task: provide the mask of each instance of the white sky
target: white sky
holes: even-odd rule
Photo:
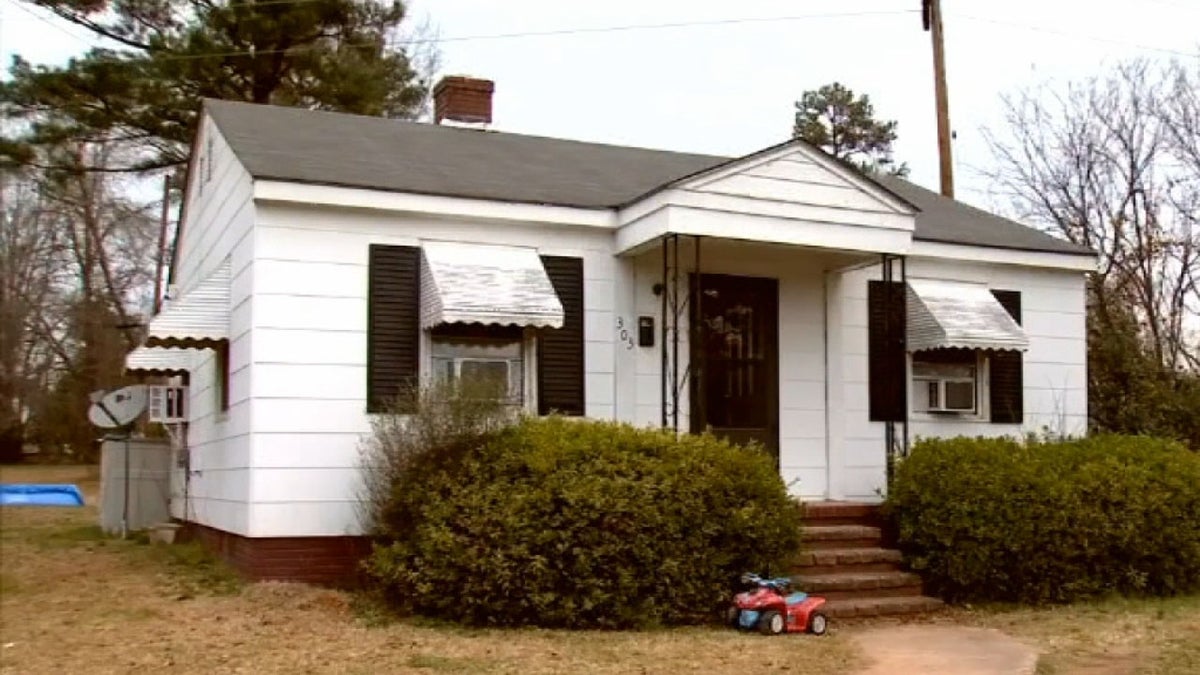
[[[929,34],[920,29],[919,0],[742,0],[722,3],[693,0],[419,0],[415,15],[429,14],[442,36],[443,73],[477,75],[495,80],[495,127],[501,130],[594,141],[715,154],[746,154],[789,137],[795,101],[803,91],[836,80],[872,98],[879,118],[899,120],[898,160],[910,163],[913,181],[937,189],[937,157]],[[980,128],[999,128],[1000,94],[1051,79],[1059,81],[1100,73],[1106,65],[1131,57],[1196,59],[1200,51],[1200,0],[1005,0],[943,0],[952,126],[957,133],[955,155],[958,198],[988,206],[987,184],[977,172],[992,162]],[[0,0],[0,53],[6,70],[13,53],[35,62],[61,63],[87,47],[86,31],[46,17],[46,13],[13,0]],[[486,39],[501,34],[752,18],[740,23]]]

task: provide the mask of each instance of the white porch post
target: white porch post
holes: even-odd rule
[[[826,375],[825,382],[827,499],[834,500],[844,499],[843,474],[845,463],[844,457],[845,419],[844,352],[843,273],[837,269],[825,272],[825,347]]]

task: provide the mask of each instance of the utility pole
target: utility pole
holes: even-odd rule
[[[944,41],[941,7],[941,0],[922,0],[922,17],[924,30],[931,33],[934,63],[935,91],[939,154],[941,192],[945,197],[954,198],[953,170],[951,144],[951,133],[948,108],[948,96],[945,64]]]
[[[167,232],[169,224],[170,184],[171,178],[168,172],[163,178],[163,192],[160,218],[158,244],[156,254],[156,260],[154,282],[154,292],[152,308],[153,314],[157,315],[161,309],[162,297],[162,274],[165,264]]]

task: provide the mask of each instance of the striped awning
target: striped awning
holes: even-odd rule
[[[229,260],[225,260],[207,277],[196,286],[177,299],[169,302],[162,311],[151,320],[146,341],[147,346],[157,347],[204,348],[218,348],[228,339],[230,314],[230,284],[231,276]]]
[[[936,280],[909,280],[907,291],[907,347],[911,352],[944,348],[1027,351],[1029,342],[1026,334],[985,285]]]
[[[171,376],[187,374],[190,370],[197,350],[190,349],[139,346],[127,355],[125,359],[125,373],[132,375],[159,376]]]
[[[560,328],[563,323],[563,307],[535,249],[509,246],[438,242],[426,242],[422,244],[421,321],[425,328],[448,323],[475,323]]]

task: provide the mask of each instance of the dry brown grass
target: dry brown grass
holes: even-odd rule
[[[1039,673],[1091,675],[1115,675],[1129,673],[1172,675],[1193,675],[1200,672],[1200,595],[1167,599],[1117,599],[1038,609],[1022,608],[989,609],[976,612],[958,611],[964,619],[997,628],[1039,646],[1045,652],[1039,664]]]
[[[846,635],[817,638],[794,636],[772,640],[711,627],[643,632],[577,632],[534,630],[473,630],[411,622],[391,622],[375,628],[364,619],[353,596],[333,591],[289,584],[256,584],[238,587],[188,547],[162,547],[102,538],[95,527],[95,506],[78,509],[22,507],[0,510],[0,673],[112,673],[164,671],[186,673],[375,673],[387,672],[530,673],[747,673],[751,672],[836,673],[853,669],[857,658]],[[77,482],[94,505],[96,490],[94,471],[72,467],[0,468],[0,480],[8,482]]]
[[[113,673],[166,671],[184,673],[455,673],[749,673],[753,672],[836,673],[852,671],[861,661],[846,635],[861,624],[838,622],[830,639],[791,637],[770,640],[725,630],[700,628],[643,632],[575,632],[536,630],[475,630],[407,621],[376,625],[358,597],[339,592],[290,584],[238,584],[227,571],[190,546],[163,547],[103,538],[96,527],[97,476],[90,467],[0,467],[0,482],[78,482],[90,505],[82,509],[0,508],[0,673]],[[1043,609],[1014,608],[958,609],[929,620],[998,628],[1038,646],[1044,654],[1040,671],[1057,675],[1179,674],[1200,672],[1200,596],[1170,600],[1121,600]]]
[[[1195,675],[1200,672],[1200,595],[1166,599],[1128,599],[1124,598],[1062,606],[1035,608],[1014,606],[958,607],[917,622],[996,628],[1025,642],[1040,650],[1038,675]],[[854,625],[843,626],[853,631]],[[884,622],[874,621],[876,627]]]

